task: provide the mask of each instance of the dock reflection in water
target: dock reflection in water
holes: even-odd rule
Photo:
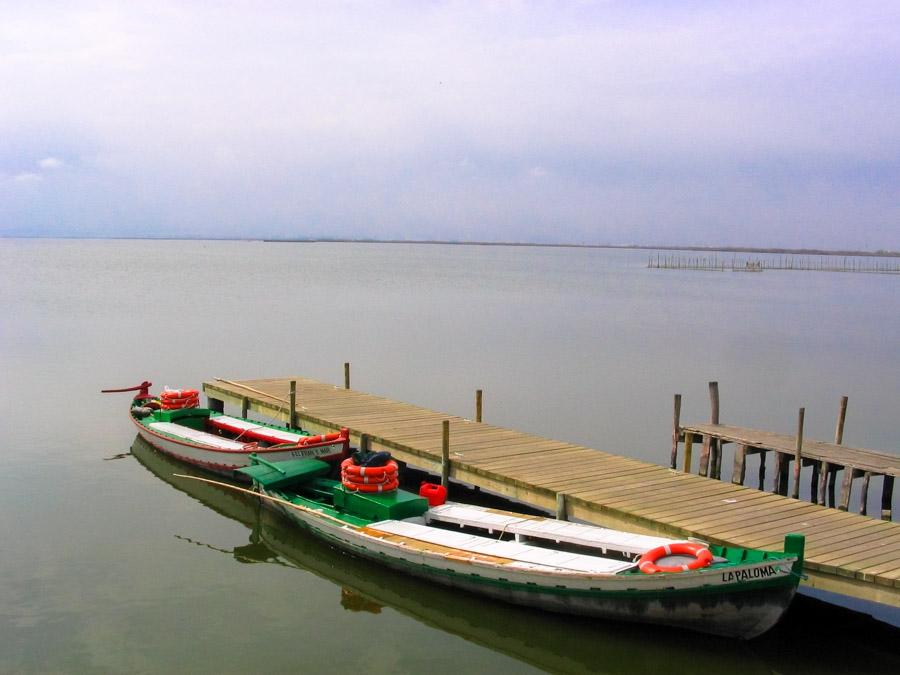
[[[806,597],[798,597],[783,623],[764,637],[745,643],[658,627],[614,623],[554,614],[489,602],[475,596],[434,586],[422,580],[402,576],[329,547],[261,505],[258,499],[214,485],[176,478],[175,472],[205,477],[209,475],[160,454],[138,437],[132,445],[132,455],[152,474],[221,515],[246,525],[250,531],[248,541],[229,549],[216,548],[242,564],[255,563],[289,566],[311,573],[336,585],[334,600],[348,611],[378,614],[387,607],[424,624],[550,672],[677,672],[677,664],[689,664],[692,672],[716,672],[726,666],[731,673],[808,672],[812,663],[816,672],[900,672],[900,656],[895,649],[897,631],[855,613],[838,610]]]

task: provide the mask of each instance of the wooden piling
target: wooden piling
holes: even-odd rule
[[[843,435],[848,403],[848,396],[842,396],[839,408],[839,413],[836,425],[835,436],[835,444],[838,445],[842,444]]]
[[[680,423],[681,401],[681,394],[674,394],[674,401],[673,424],[672,441],[672,445],[670,463],[670,468],[675,469],[677,465],[677,455],[680,436]]]
[[[477,389],[475,393],[475,421],[481,424],[482,420],[482,414],[483,392],[481,389]]]
[[[867,471],[863,472],[861,485],[860,500],[860,515],[867,515],[867,511],[868,491],[871,473]]]
[[[686,474],[691,472],[692,456],[693,434],[687,433],[684,436],[684,459],[683,470]]]
[[[249,412],[250,404],[250,400],[248,396],[243,396],[241,402],[241,418],[247,418]]]
[[[344,388],[350,390],[350,363],[345,361],[344,366]]]
[[[359,451],[362,453],[367,453],[370,449],[370,438],[369,434],[364,433],[360,434],[359,447]]]
[[[556,519],[564,521],[568,520],[567,519],[567,514],[566,497],[565,493],[556,493]]]
[[[794,457],[793,487],[792,492],[792,498],[799,500],[800,478],[802,467],[802,453],[803,431],[805,412],[805,407],[799,408],[796,441]]]
[[[882,495],[881,514],[881,519],[890,521],[892,516],[892,496],[894,484],[894,476],[885,475],[883,479]]]
[[[745,462],[748,449],[748,445],[740,444],[736,450],[732,478],[732,484],[743,485],[745,478]]]
[[[717,440],[709,436],[704,436],[702,453],[701,453],[699,474],[702,476],[710,476],[716,479],[716,461],[718,445]],[[713,381],[709,383],[709,393],[711,409],[711,415],[710,420],[711,424],[719,424],[719,397],[718,382]],[[712,459],[712,467],[710,465]]]
[[[289,407],[287,424],[288,428],[292,429],[296,427],[296,381],[291,379],[289,386]]]
[[[813,461],[811,465],[812,467],[809,489],[810,489],[810,503],[817,504],[817,499],[820,475],[823,463],[819,461]]]
[[[840,501],[838,505],[839,510],[848,511],[853,479],[859,474],[849,467],[845,467],[843,473]],[[841,445],[842,443],[846,416],[848,404],[848,396],[842,396],[840,403],[835,432],[835,445]]]
[[[821,504],[826,504],[826,483],[828,486],[828,506],[833,507],[835,499],[834,494],[837,467],[834,466],[827,462],[824,462],[819,476],[818,501]],[[835,444],[841,446],[848,401],[848,396],[842,396],[840,403],[835,432]]]
[[[443,420],[442,425],[442,443],[441,466],[441,484],[445,489],[449,489],[450,459],[449,455],[450,439],[450,420]]]
[[[764,450],[759,453],[758,483],[758,489],[762,491],[762,490],[766,489],[764,487],[766,472],[767,452]]]

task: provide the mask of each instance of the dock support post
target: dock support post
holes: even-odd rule
[[[818,502],[824,505],[826,502],[826,483],[828,483],[829,491],[829,499],[828,506],[834,507],[834,486],[836,479],[836,468],[827,462],[824,462],[821,469],[819,479],[819,495]],[[848,401],[848,396],[842,396],[840,403],[835,433],[835,444],[841,446]]]
[[[290,380],[289,399],[289,406],[287,426],[291,429],[295,428],[296,412],[296,380]]]
[[[789,460],[784,453],[774,450],[775,454],[775,463],[773,481],[773,487],[772,492],[779,495],[786,496],[788,492],[788,478]]]
[[[867,471],[863,473],[861,486],[860,499],[860,515],[867,515],[868,488],[872,473]]]
[[[851,495],[853,479],[859,476],[862,473],[850,466],[845,466],[844,471],[841,488],[841,492],[840,501],[838,505],[839,510],[846,511],[849,509],[849,503]]]
[[[758,489],[762,491],[765,489],[764,486],[766,471],[767,453],[765,449],[761,449],[759,456],[758,481]]]
[[[885,475],[883,480],[881,510],[881,519],[890,521],[892,517],[892,496],[894,484],[894,476]]]
[[[250,404],[250,399],[246,396],[242,396],[241,415],[242,418],[247,418],[249,412]]]
[[[832,467],[829,473],[830,473],[828,480],[828,505],[830,508],[834,508],[836,504],[836,500],[835,495],[836,491],[837,471],[837,467]]]
[[[556,519],[559,520],[566,521],[567,519],[566,494],[562,493],[556,493]]]
[[[684,458],[683,471],[690,474],[692,461],[692,457],[693,433],[686,433],[684,437]]]
[[[441,484],[445,489],[449,489],[450,460],[449,456],[450,438],[450,420],[444,420],[442,424],[442,445],[441,468]]]
[[[225,412],[224,411],[224,401],[216,398],[208,397],[208,401],[207,406],[210,410],[221,413]]]
[[[481,389],[477,389],[475,393],[475,421],[481,424],[482,420],[483,400],[483,392]]]
[[[745,478],[745,463],[748,447],[747,445],[741,444],[736,451],[732,478],[732,484],[743,485]]]
[[[822,462],[818,461],[812,461],[812,470],[810,480],[810,499],[811,503],[816,504],[818,503],[818,492],[820,473],[822,469]]]
[[[350,363],[345,361],[344,366],[344,389],[350,389]]]
[[[671,455],[670,462],[670,468],[675,469],[677,465],[677,455],[680,436],[680,423],[681,401],[681,394],[674,394],[674,401],[673,424]]]
[[[709,475],[710,477],[717,478],[716,469],[717,465],[721,467],[721,460],[717,458],[719,454],[719,450],[718,441],[710,436],[704,436],[703,447],[700,460],[699,474],[704,477]],[[710,420],[711,424],[719,424],[719,399],[718,382],[713,381],[709,383],[709,393],[711,409],[711,415]]]
[[[370,448],[370,439],[369,435],[365,433],[361,433],[359,441],[359,449],[360,453],[365,453],[369,452]]]
[[[803,431],[805,412],[805,407],[800,407],[798,415],[798,422],[794,458],[792,498],[799,499],[800,479],[802,467],[802,453]]]
[[[852,489],[852,484],[857,472],[851,467],[845,465],[842,480],[840,501],[838,505],[839,510],[847,511],[849,507],[849,503]],[[835,436],[835,445],[841,445],[842,443],[848,400],[848,396],[842,396],[840,404],[839,413],[836,425]]]
[[[721,467],[723,446],[719,439],[713,439],[711,447],[711,451],[713,466],[712,478],[721,479]],[[720,421],[719,418],[719,395],[718,382],[711,382],[709,386],[711,409],[711,423],[718,425]]]

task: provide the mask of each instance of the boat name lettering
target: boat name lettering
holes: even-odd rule
[[[290,454],[295,457],[315,457],[328,454],[333,451],[333,446],[328,446],[326,447],[322,447],[302,450],[293,450]]]
[[[726,583],[733,582],[741,582],[756,579],[766,578],[777,575],[778,571],[774,565],[742,570],[727,571],[722,573],[722,581]]]

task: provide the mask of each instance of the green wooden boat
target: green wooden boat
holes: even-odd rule
[[[804,536],[788,534],[782,552],[716,546],[694,541],[686,542],[452,502],[430,505],[426,498],[401,489],[364,492],[343,480],[330,479],[333,467],[321,460],[303,459],[274,463],[252,454],[249,466],[237,470],[252,481],[253,492],[300,526],[339,549],[408,574],[503,601],[558,612],[620,620],[668,625],[718,635],[748,639],[762,634],[778,622],[793,597],[802,574]]]

